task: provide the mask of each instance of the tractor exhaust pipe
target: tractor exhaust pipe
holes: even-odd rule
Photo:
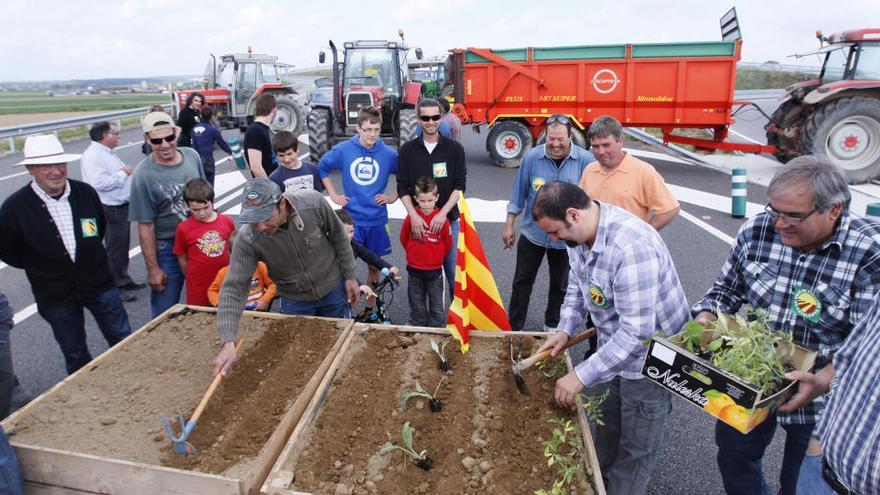
[[[333,94],[332,118],[334,127],[344,120],[340,110],[342,107],[341,103],[340,88],[340,75],[338,63],[338,52],[336,46],[331,39],[328,43],[332,53],[332,59],[333,63],[332,68],[332,75],[333,85],[332,96]]]

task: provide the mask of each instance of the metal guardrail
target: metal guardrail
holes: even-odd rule
[[[690,161],[701,165],[708,166],[716,169],[715,165],[705,160],[703,156],[685,149],[672,143],[664,145],[662,140],[640,129],[631,127],[624,127],[623,132],[633,138],[648,144],[658,145],[668,149],[679,156],[685,158]]]
[[[767,63],[737,62],[737,68],[745,68],[765,71],[788,72],[797,72],[809,74],[819,74],[821,71],[821,67],[817,66],[795,65],[789,64]]]
[[[738,90],[734,92],[734,98],[737,100],[742,100],[777,99],[785,95],[785,89],[764,89],[762,90]]]
[[[129,117],[145,115],[150,107],[139,107],[141,108],[130,109],[63,119],[4,127],[0,128],[0,139],[8,139],[11,152],[16,153],[15,139],[29,135],[50,132],[57,134],[57,130],[73,127],[88,125],[103,121],[114,121],[121,129],[121,119]],[[166,110],[170,110],[172,105],[170,103],[162,105]]]

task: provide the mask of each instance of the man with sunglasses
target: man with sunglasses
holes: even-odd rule
[[[699,322],[713,321],[718,313],[735,314],[744,304],[765,311],[771,328],[793,334],[795,344],[818,352],[812,380],[800,381],[798,391],[773,415],[745,436],[721,421],[716,422],[719,467],[727,494],[770,494],[770,489],[762,474],[762,458],[778,424],[787,431],[780,479],[782,495],[794,495],[799,471],[806,452],[811,433],[824,407],[823,392],[833,376],[832,359],[851,333],[855,324],[867,314],[880,289],[880,224],[849,214],[850,195],[845,175],[826,158],[806,155],[792,160],[776,173],[767,189],[769,201],[765,212],[746,221],[740,229],[736,241],[712,287],[691,309]]]
[[[452,247],[443,264],[450,299],[453,299],[458,236],[460,229],[459,214],[457,203],[460,196],[465,191],[467,174],[465,153],[461,144],[441,133],[440,128],[442,113],[439,101],[432,98],[424,98],[417,103],[416,111],[424,133],[401,146],[397,177],[397,191],[410,218],[413,238],[420,239],[425,232],[437,233],[442,227],[445,221],[449,220]],[[441,210],[434,218],[430,225],[426,224],[413,202],[414,193],[413,188],[417,180],[423,176],[432,177],[437,185],[439,196],[437,204]]]
[[[557,327],[560,319],[560,310],[568,285],[569,261],[564,242],[558,239],[553,240],[537,224],[530,214],[537,194],[543,185],[556,180],[576,185],[587,165],[594,160],[593,154],[572,143],[572,122],[566,115],[556,114],[547,118],[546,143],[542,146],[537,146],[526,152],[513,186],[503,233],[504,249],[512,248],[516,243],[516,264],[508,313],[512,331],[522,330],[526,319],[533,286],[544,255],[548,260],[549,276],[548,299],[544,315],[544,331],[551,331]],[[514,225],[516,217],[525,210],[520,237],[517,241]]]
[[[183,196],[184,183],[193,178],[205,178],[201,161],[197,151],[187,147],[177,148],[176,139],[180,131],[170,116],[163,112],[151,112],[144,119],[142,125],[145,137],[152,145],[152,153],[146,156],[135,169],[132,178],[129,211],[129,220],[138,223],[139,240],[148,274],[148,282],[151,288],[151,307],[153,318],[179,301],[184,279],[176,257],[173,252],[174,237],[178,224],[188,216]]]

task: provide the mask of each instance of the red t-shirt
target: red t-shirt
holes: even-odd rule
[[[211,306],[207,295],[208,288],[219,270],[230,263],[230,252],[228,243],[230,236],[235,230],[235,226],[231,218],[218,212],[215,220],[211,222],[201,222],[192,217],[180,223],[177,228],[173,250],[175,255],[187,254],[186,292],[186,304]]]

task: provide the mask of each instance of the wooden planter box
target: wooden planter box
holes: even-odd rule
[[[247,474],[238,479],[223,476],[129,461],[115,458],[25,444],[10,435],[10,442],[14,448],[21,465],[27,493],[33,494],[86,493],[116,494],[127,493],[150,494],[187,494],[240,495],[256,493],[291,434],[344,344],[349,341],[353,322],[349,320],[333,320],[345,323],[335,343],[295,401],[282,418],[269,440],[264,444]],[[111,356],[135,342],[153,337],[151,331],[171,317],[183,311],[216,311],[211,308],[192,307],[176,305],[141,328],[121,343],[104,353],[79,371],[60,382],[1,423],[7,432],[14,432],[16,425],[46,401],[77,384],[89,379],[91,374],[113,372],[109,367],[101,367]],[[305,318],[268,313],[246,312],[252,316],[269,319]],[[161,422],[157,414],[156,423]]]
[[[356,352],[353,348],[354,340],[362,338],[369,332],[397,332],[408,335],[417,334],[435,335],[439,338],[450,337],[450,332],[444,329],[417,327],[368,325],[356,323],[330,367],[289,439],[277,459],[262,487],[260,493],[264,495],[312,495],[294,487],[300,458],[306,442],[315,430],[317,422],[328,399],[333,393],[333,385],[351,372],[349,354]],[[593,490],[596,494],[605,495],[605,489],[587,418],[583,408],[578,408],[577,413],[578,427],[586,455],[583,462],[587,469]],[[480,345],[480,340],[489,339],[500,339],[510,333],[494,331],[472,331],[470,334],[471,350]],[[540,332],[515,332],[515,336],[529,336],[541,339],[546,338],[548,334]],[[458,352],[454,338],[447,349],[447,355]],[[571,358],[566,356],[568,370],[573,369]],[[439,493],[444,490],[431,488],[430,493]],[[400,444],[399,432],[395,441]],[[537,373],[536,369],[526,373]],[[416,466],[408,466],[417,471]],[[417,448],[425,448],[416,444]],[[412,493],[416,493],[414,486]]]

